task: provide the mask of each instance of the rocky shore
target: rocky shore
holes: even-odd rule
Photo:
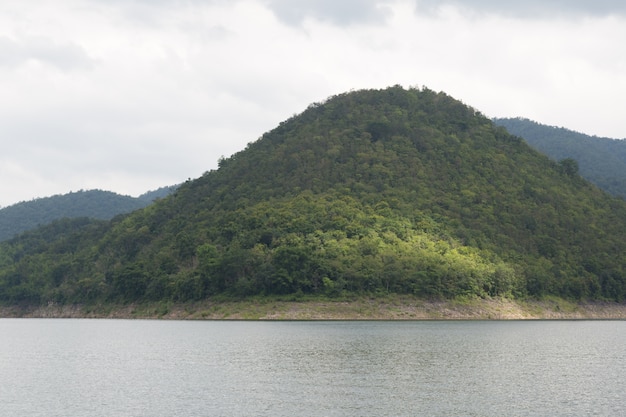
[[[345,301],[326,300],[296,301],[259,299],[242,301],[206,301],[182,304],[168,303],[153,303],[122,305],[63,305],[49,304],[45,306],[0,306],[0,317],[39,318],[91,318],[136,319],[203,320],[530,320],[553,319],[626,319],[626,304],[598,302],[575,302],[559,299],[520,301],[505,299],[486,299],[426,300],[403,296],[378,298],[362,298]]]

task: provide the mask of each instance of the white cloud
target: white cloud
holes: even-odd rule
[[[132,195],[194,177],[217,166],[218,157],[232,154],[311,103],[351,89],[420,85],[446,92],[490,116],[521,116],[602,136],[626,137],[626,123],[620,113],[626,89],[626,52],[621,46],[626,30],[623,6],[609,10],[607,1],[593,12],[576,3],[569,14],[530,16],[511,6],[505,14],[500,2],[476,1],[460,8],[454,1],[396,0],[354,2],[258,0],[169,1],[69,0],[54,2],[35,0],[0,3],[0,144],[3,149],[0,170],[0,205],[76,189],[103,188]]]

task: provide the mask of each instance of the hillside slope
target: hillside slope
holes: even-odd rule
[[[577,161],[582,176],[606,191],[614,195],[626,198],[626,140],[603,138],[588,135],[562,128],[543,125],[527,119],[519,118],[500,118],[494,120],[495,124],[505,127],[510,133],[522,137],[533,147],[557,161],[567,158],[571,158]]]
[[[547,158],[476,111],[440,92],[393,87],[382,90],[365,90],[335,96],[286,121],[232,157],[220,161],[219,168],[181,186],[172,196],[107,224],[73,224],[64,233],[61,225],[35,230],[0,246],[0,299],[7,303],[64,303],[105,301],[134,302],[145,300],[197,300],[218,295],[234,297],[269,294],[322,294],[329,296],[356,293],[408,293],[426,297],[559,295],[573,298],[622,300],[626,294],[624,267],[626,263],[626,203],[603,192],[567,168]]]
[[[169,186],[148,192],[136,198],[102,190],[92,190],[72,192],[66,194],[40,198],[26,202],[22,202],[0,209],[0,241],[6,240],[18,234],[63,218],[75,218],[86,217],[96,219],[108,220],[117,215],[127,213],[146,206],[158,198],[162,198],[173,192],[177,186]]]

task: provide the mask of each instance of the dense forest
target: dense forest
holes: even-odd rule
[[[31,200],[19,203],[0,209],[0,241],[6,240],[18,234],[63,218],[75,218],[86,217],[96,219],[108,220],[119,214],[128,213],[151,204],[156,199],[165,197],[173,192],[177,186],[168,186],[147,192],[137,197],[121,195],[109,191],[97,190],[85,190]]]
[[[548,126],[523,118],[498,118],[493,121],[498,125],[505,127],[510,133],[522,137],[533,147],[557,161],[569,158],[575,160],[578,164],[581,176],[585,178],[611,194],[626,198],[626,140],[595,137],[558,127]]]
[[[477,297],[527,297],[557,295],[570,298],[622,301],[626,295],[626,202],[609,195],[579,176],[572,161],[554,162],[473,109],[447,95],[429,90],[396,86],[381,90],[365,90],[338,95],[314,104],[250,144],[244,150],[219,161],[219,168],[181,185],[173,194],[129,215],[118,216],[109,221],[65,220],[34,230],[0,244],[0,300],[4,303],[49,303],[132,302],[153,300],[184,301],[208,298],[282,294],[334,297],[350,294],[403,293],[432,298]]]

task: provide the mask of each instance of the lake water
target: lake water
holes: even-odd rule
[[[14,417],[95,416],[466,416],[626,416],[626,321],[404,322],[219,322],[50,319],[0,319],[0,416]]]

